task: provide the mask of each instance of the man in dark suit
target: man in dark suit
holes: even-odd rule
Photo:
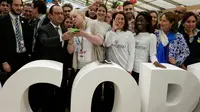
[[[33,18],[31,22],[30,23],[34,30],[33,38],[32,47],[32,60],[36,60],[35,53],[34,48],[35,50],[35,44],[36,40],[37,36],[36,38],[36,33],[39,27],[40,27],[49,23],[50,20],[48,18],[46,14],[47,7],[45,2],[41,0],[36,0],[38,1],[33,1]]]
[[[62,39],[62,34],[65,32],[60,26],[64,19],[62,7],[58,6],[55,5],[50,8],[49,13],[50,23],[39,28],[36,35],[37,35],[35,47],[34,52],[35,50],[36,59],[43,59],[52,60],[56,61],[63,62],[65,50],[63,50],[67,48],[64,48],[64,42]],[[64,112],[65,110],[65,106],[63,102],[64,98],[61,98],[65,95],[64,94],[61,90],[61,89],[52,85],[44,84],[40,84],[36,86],[34,86],[32,87],[32,91],[40,90],[41,91],[34,96],[38,98],[34,98],[37,99],[41,100],[39,101],[35,101],[35,103],[38,102],[38,103],[43,102],[41,103],[42,107],[42,112]]]
[[[22,9],[21,11],[22,1],[20,0],[10,0],[9,4],[11,8],[11,10],[8,15],[6,15],[0,19],[0,61],[3,67],[3,70],[8,73],[8,77],[11,75],[28,62],[30,61],[29,56],[31,51],[32,33],[29,26],[27,21],[21,17],[20,16]]]
[[[37,38],[35,47],[35,51],[37,55],[38,59],[44,59],[53,60],[61,62],[63,62],[63,53],[64,49],[63,47],[64,45],[64,41],[62,39],[62,35],[65,31],[60,27],[60,25],[62,22],[64,18],[62,14],[62,12],[52,12],[51,11],[50,9],[49,15],[51,22],[46,25],[43,26],[38,29],[37,34]],[[56,10],[58,6],[54,6],[55,10],[56,11]],[[60,10],[60,7],[59,8]]]

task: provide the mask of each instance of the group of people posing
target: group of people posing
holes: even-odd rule
[[[31,106],[34,112],[64,112],[66,107],[70,108],[70,98],[72,85],[78,71],[91,62],[109,60],[119,65],[123,68],[139,83],[140,64],[149,62],[154,64],[156,67],[167,68],[161,64],[164,63],[168,63],[177,66],[186,70],[188,65],[196,63],[200,61],[200,32],[197,27],[200,20],[194,12],[187,12],[185,6],[178,6],[174,12],[165,12],[158,16],[157,11],[143,12],[138,12],[137,16],[134,15],[135,11],[132,2],[126,0],[123,4],[123,11],[109,10],[109,12],[105,5],[98,1],[84,9],[73,9],[72,4],[65,4],[61,7],[58,1],[53,1],[54,4],[47,10],[47,5],[44,1],[36,0],[31,4],[27,4],[23,5],[21,0],[11,0],[7,1],[3,0],[1,4],[6,2],[8,6],[8,12],[5,11],[0,18],[0,61],[2,64],[1,71],[7,73],[8,78],[22,66],[31,61],[44,59],[57,61],[63,63],[63,79],[61,89],[52,85],[42,84],[32,85],[29,90],[29,98]],[[113,83],[105,83],[98,86],[93,97],[92,111],[95,112],[101,111],[106,112],[110,112],[112,109],[114,94]],[[104,95],[104,102],[102,105],[102,95]],[[99,106],[104,105],[104,110]]]

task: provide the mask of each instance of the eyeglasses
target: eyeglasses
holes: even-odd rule
[[[54,12],[55,15],[63,15],[63,12]]]
[[[173,11],[178,14],[183,14],[183,12],[177,10]]]

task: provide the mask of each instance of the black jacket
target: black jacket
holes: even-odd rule
[[[8,15],[4,16],[0,19],[0,59],[1,63],[6,62],[7,62],[11,61],[14,57],[16,53],[16,39],[13,27],[9,13]],[[33,33],[28,23],[28,21],[21,17],[20,16],[20,20],[22,28],[23,34],[24,42],[27,52],[27,54],[29,54],[31,53],[32,41]]]
[[[200,31],[198,31],[197,35],[194,36],[194,40],[191,42],[190,43],[190,39],[189,35],[184,31],[186,30],[183,30],[179,32],[182,33],[185,39],[190,50],[190,55],[186,58],[185,63],[184,61],[185,66],[199,62],[200,62]]]
[[[34,52],[35,50],[36,59],[43,59],[52,60],[56,61],[63,62],[64,56],[64,49],[67,49],[63,47],[62,46],[62,42],[60,41],[60,37],[58,33],[51,23],[47,23],[49,24],[43,26],[38,29],[37,34],[35,48]],[[62,30],[63,33],[66,31]]]

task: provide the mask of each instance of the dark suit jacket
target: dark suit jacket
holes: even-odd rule
[[[10,15],[8,14],[0,19],[0,59],[1,63],[5,62],[9,62],[9,61],[13,60],[14,57],[16,53],[16,39],[11,20]],[[33,33],[29,25],[28,26],[28,21],[21,17],[20,16],[20,20],[22,28],[24,41],[25,46],[28,54],[30,54],[31,50],[32,42]]]
[[[47,23],[49,24],[43,26],[38,29],[37,34],[35,48],[34,52],[35,50],[36,59],[45,59],[52,60],[56,61],[63,62],[64,56],[64,49],[67,49],[62,47],[62,42],[60,41],[60,37],[58,33],[51,23]],[[62,31],[63,33],[66,31]]]

